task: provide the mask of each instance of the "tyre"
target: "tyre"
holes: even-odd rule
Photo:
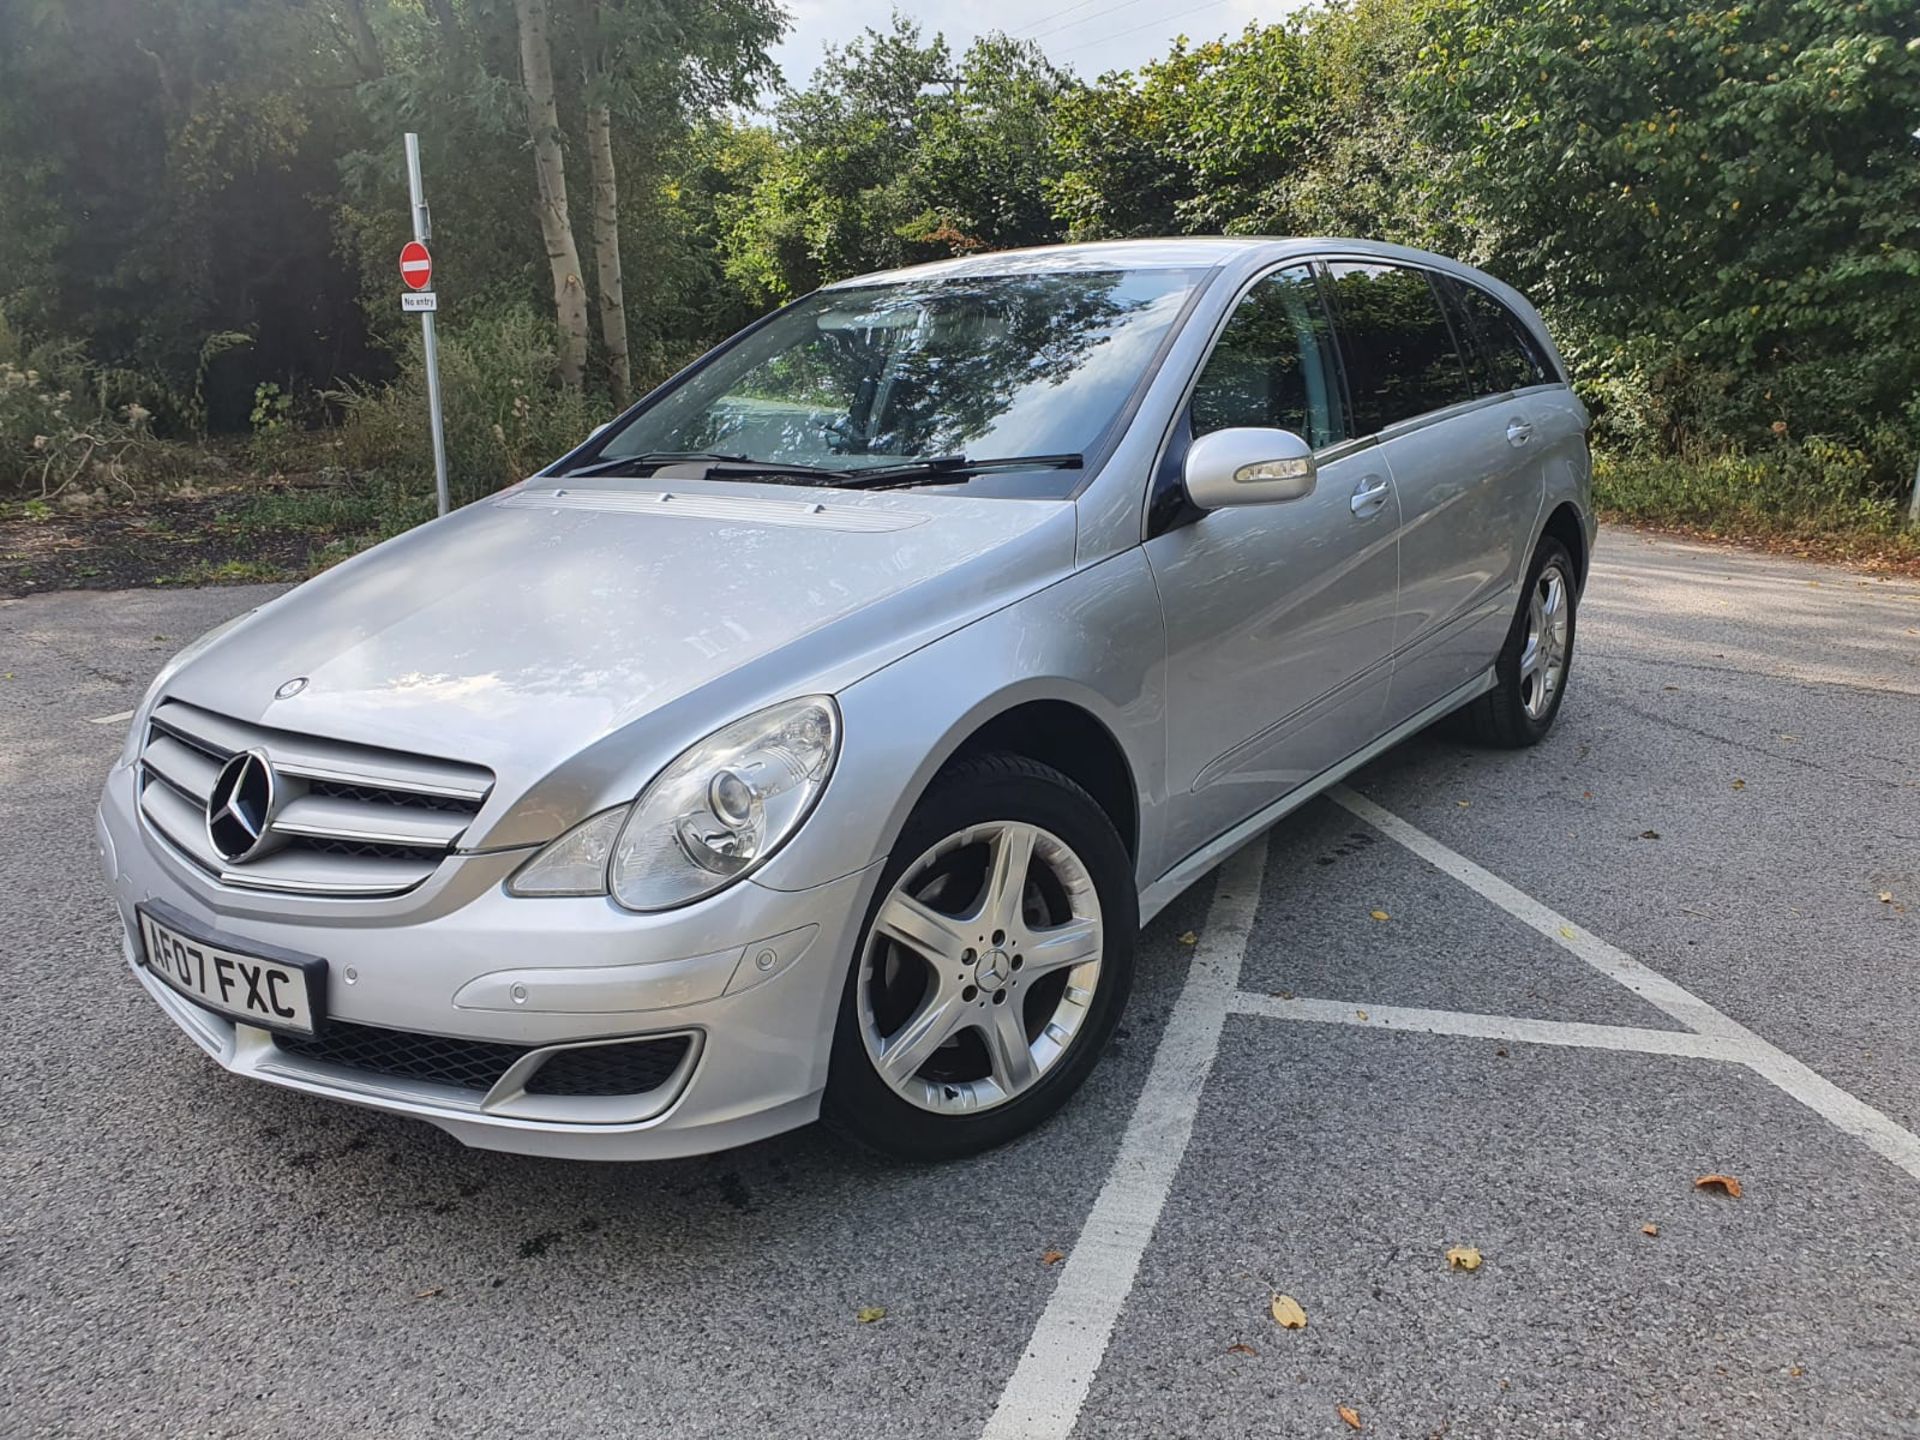
[[[840,1008],[822,1117],[833,1130],[885,1155],[923,1161],[958,1157],[992,1147],[1029,1130],[1060,1108],[1097,1064],[1131,989],[1138,899],[1128,853],[1106,812],[1067,775],[1023,756],[993,754],[960,761],[941,774],[912,813],[884,871],[852,961]]]
[[[1493,747],[1521,748],[1537,744],[1550,730],[1564,697],[1575,637],[1578,594],[1571,555],[1557,539],[1543,537],[1531,564],[1513,625],[1496,663],[1497,685],[1458,712],[1465,737]]]

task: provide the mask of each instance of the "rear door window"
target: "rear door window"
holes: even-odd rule
[[[1530,330],[1508,307],[1481,288],[1463,281],[1448,280],[1454,298],[1465,315],[1479,363],[1477,380],[1483,393],[1495,394],[1539,384],[1553,383],[1557,378],[1547,357]]]
[[[1190,407],[1194,437],[1229,427],[1277,428],[1294,432],[1318,449],[1336,443],[1351,433],[1344,420],[1329,324],[1311,268],[1300,266],[1281,270],[1258,281],[1240,301],[1197,380]]]
[[[1473,390],[1446,314],[1426,272],[1401,266],[1375,263],[1335,262],[1328,267],[1352,408],[1351,434],[1367,435],[1398,422],[1472,398]]]

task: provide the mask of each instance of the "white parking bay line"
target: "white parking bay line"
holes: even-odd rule
[[[1920,1180],[1920,1139],[1878,1110],[1828,1080],[1674,982],[1597,937],[1369,799],[1341,785],[1328,793],[1337,804],[1699,1034],[1725,1042],[1725,1057],[1739,1061],[1844,1132],[1852,1135],[1915,1178]]]
[[[1555,1021],[1519,1017],[1377,1005],[1313,998],[1283,998],[1242,991],[1231,1001],[1232,1012],[1284,1020],[1353,1025],[1368,1028],[1513,1042],[1616,1050],[1694,1058],[1746,1062],[1737,1041],[1693,1032]]]
[[[99,717],[93,717],[87,722],[98,725],[110,725],[123,723],[131,720],[135,712],[131,710]]]
[[[1263,836],[1248,845],[1221,869],[1203,932],[1193,954],[1190,974],[1167,1024],[1109,1175],[1065,1264],[1055,1290],[984,1431],[985,1440],[1062,1440],[1074,1427],[1190,1140],[1203,1086],[1212,1067],[1239,977],[1260,893],[1268,845]]]

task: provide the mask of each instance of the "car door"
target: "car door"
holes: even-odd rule
[[[1395,533],[1399,518],[1390,478],[1374,446],[1353,443],[1321,289],[1313,266],[1295,264],[1257,279],[1241,297],[1199,373],[1162,467],[1161,486],[1172,505],[1155,504],[1146,548],[1164,612],[1169,661],[1166,701],[1169,856],[1182,857],[1375,738],[1386,694],[1397,607]],[[1315,447],[1318,469],[1315,489],[1304,497],[1271,504],[1180,512],[1179,467],[1194,437],[1240,425],[1291,430]]]
[[[1471,681],[1493,662],[1510,623],[1524,550],[1541,499],[1537,473],[1525,451],[1532,430],[1524,408],[1512,395],[1486,395],[1490,380],[1477,352],[1463,348],[1438,275],[1418,267],[1369,261],[1335,261],[1327,267],[1336,325],[1358,428],[1376,435],[1401,504],[1399,609],[1387,725],[1399,724]]]

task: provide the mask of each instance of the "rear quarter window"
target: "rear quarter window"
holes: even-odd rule
[[[1555,383],[1559,378],[1535,335],[1514,312],[1488,292],[1466,281],[1449,280],[1456,301],[1465,315],[1477,360],[1478,377],[1483,393],[1500,393],[1533,385]]]

